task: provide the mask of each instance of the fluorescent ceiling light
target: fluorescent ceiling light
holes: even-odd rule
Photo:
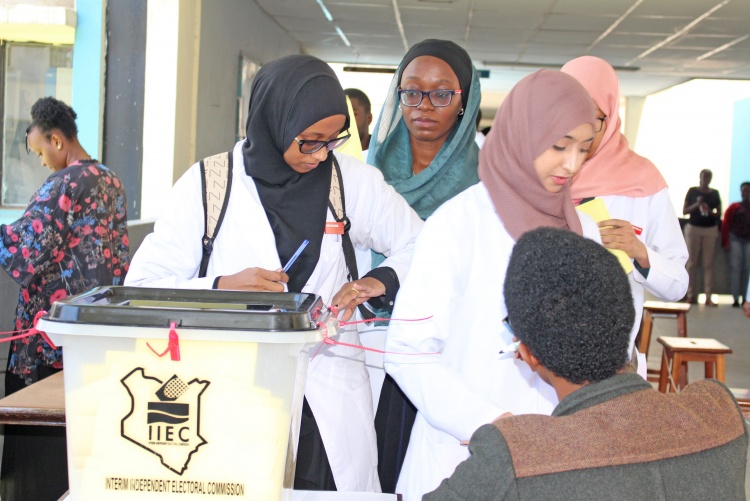
[[[722,51],[732,46],[749,38],[750,35],[745,35],[719,47],[702,55],[697,57],[695,61],[701,61],[716,54],[717,53]]]
[[[337,33],[347,47],[351,47],[351,44],[346,36],[342,30],[337,26],[335,26],[335,29]]]
[[[716,11],[733,0],[724,0],[724,1],[716,5],[706,12],[689,23],[680,30],[643,52],[630,61],[624,64],[629,65],[641,59],[687,33],[689,31],[696,25],[711,15]]]
[[[316,0],[317,3],[320,7],[323,12],[324,15],[329,22],[333,22],[333,18],[331,14],[325,5],[322,0]]]
[[[561,64],[545,63],[522,62],[504,61],[484,61],[484,66],[514,67],[521,69],[552,69],[559,70],[562,66]],[[618,66],[614,66],[615,71],[623,71],[632,72],[640,70],[640,67],[626,66],[627,67]]]

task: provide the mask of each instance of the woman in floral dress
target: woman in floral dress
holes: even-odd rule
[[[23,330],[32,327],[36,312],[49,310],[52,303],[98,286],[122,284],[129,264],[125,190],[115,173],[88,155],[77,139],[76,114],[68,105],[50,96],[37,101],[31,109],[32,123],[26,131],[27,151],[40,157],[42,164],[53,172],[32,197],[21,218],[8,225],[0,225],[0,266],[21,286],[13,330]],[[4,501],[18,499],[58,499],[67,489],[67,470],[64,428],[6,426],[0,486],[0,498]],[[5,384],[6,396],[63,369],[62,348],[53,349],[39,334],[11,341]]]

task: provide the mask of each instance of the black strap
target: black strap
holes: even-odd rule
[[[201,278],[206,276],[209,261],[213,248],[213,243],[218,233],[223,221],[227,208],[231,190],[233,153],[231,151],[216,155],[207,157],[200,161],[200,168],[202,192],[202,197],[204,212],[204,234],[202,238],[202,256],[199,270],[198,277]],[[218,158],[224,159],[226,157],[227,166],[226,175],[223,186],[214,179],[214,188],[217,188],[223,192],[223,197],[218,197],[222,202],[221,208],[214,224],[209,213],[209,204],[208,195],[209,191],[214,192],[207,184],[206,162]]]
[[[359,279],[354,248],[349,233],[352,224],[346,215],[345,196],[343,188],[342,177],[340,167],[334,154],[333,159],[333,165],[337,175],[338,185],[341,201],[342,215],[339,219],[334,208],[333,204],[329,198],[329,207],[336,221],[344,223],[344,232],[342,236],[342,246],[348,273],[347,277],[349,281],[354,281]],[[370,319],[375,318],[375,314],[361,303],[358,308],[363,319]]]

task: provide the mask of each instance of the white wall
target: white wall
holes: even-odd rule
[[[707,168],[713,171],[712,187],[719,190],[722,200],[722,210],[726,208],[728,201],[737,201],[738,193],[729,193],[729,184],[731,160],[733,116],[735,102],[750,96],[750,81],[710,80],[694,80],[647,97],[643,112],[636,142],[632,145],[636,152],[650,159],[660,170],[669,184],[670,195],[677,214],[681,215],[685,195],[690,186],[698,186],[700,170]]]
[[[206,156],[230,149],[235,140],[240,53],[244,53],[260,64],[288,54],[300,53],[300,46],[254,3],[243,0],[204,1],[199,0],[149,0],[148,9],[144,117],[144,149],[141,218],[157,218],[162,211],[165,196],[174,182],[196,161]]]
[[[224,0],[220,2],[203,2],[201,29],[199,80],[197,99],[198,122],[196,132],[196,160],[229,149],[233,146],[236,132],[238,83],[240,54],[242,52],[256,63],[262,64],[282,56],[301,52],[298,44],[254,3],[246,0]],[[175,166],[179,172],[181,166]]]

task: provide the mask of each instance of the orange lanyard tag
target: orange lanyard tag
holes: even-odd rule
[[[344,222],[325,222],[325,229],[324,234],[331,234],[344,235]]]

